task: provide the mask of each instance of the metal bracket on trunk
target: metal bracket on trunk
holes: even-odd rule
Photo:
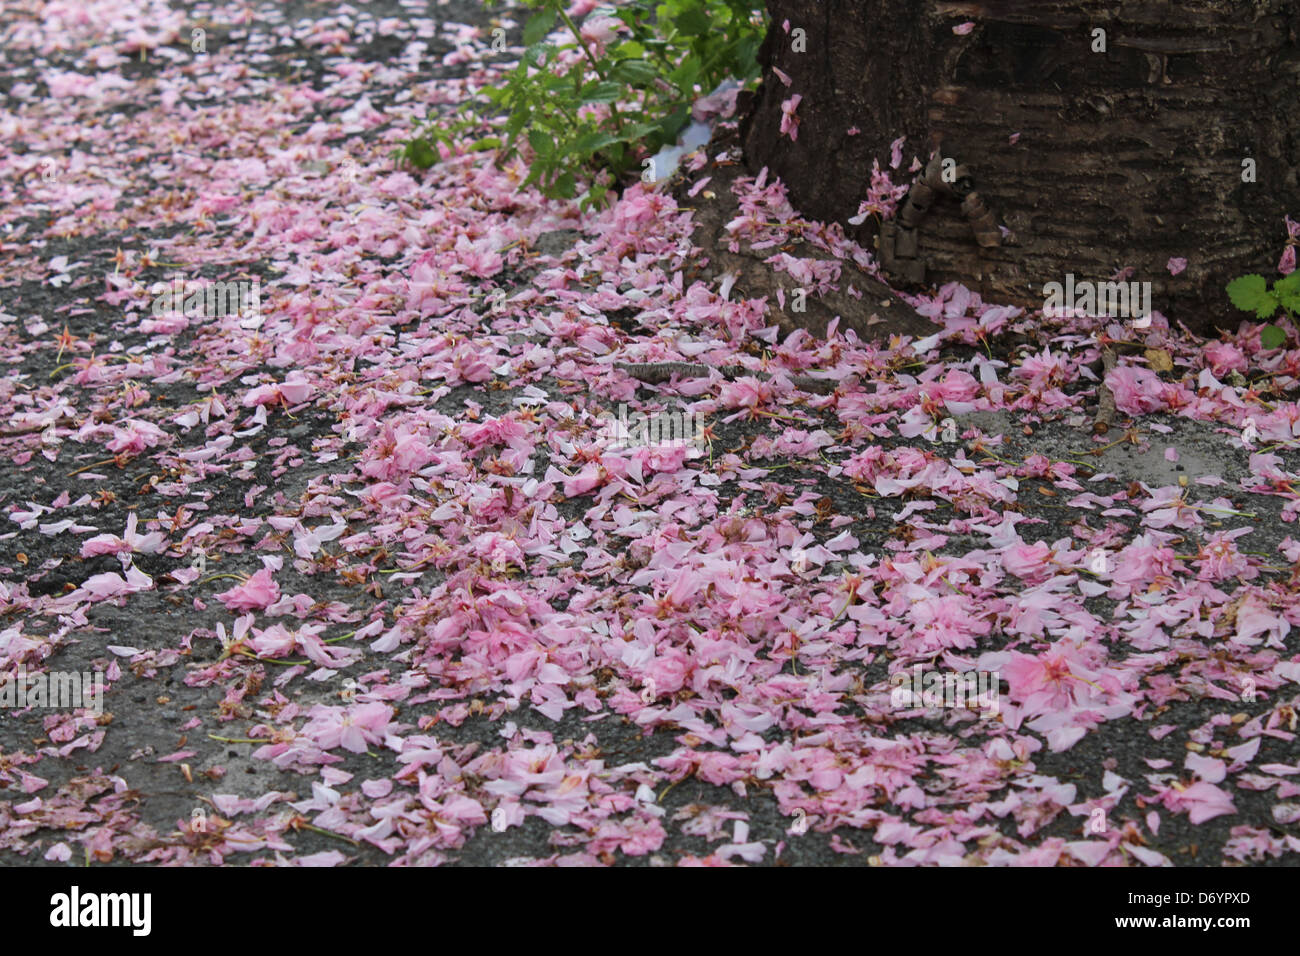
[[[943,194],[961,200],[961,211],[970,224],[977,244],[982,248],[992,248],[1002,245],[1001,231],[993,214],[976,191],[973,177],[968,168],[936,154],[927,165],[919,178],[914,182],[895,219],[882,224],[876,245],[883,271],[915,284],[925,283],[926,265],[919,255],[918,227],[932,208],[937,194]]]

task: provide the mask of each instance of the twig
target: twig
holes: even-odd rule
[[[292,826],[293,829],[298,830],[303,829],[346,842],[354,847],[360,847],[360,842],[330,830],[313,825],[304,821],[297,821]]]
[[[656,803],[661,803],[668,793],[681,782],[681,780],[686,778],[683,777],[671,782],[656,798]]]
[[[11,437],[43,431],[51,427],[55,427],[74,423],[75,419],[69,416],[63,416],[51,422],[30,424],[9,429],[0,430],[0,438]]]
[[[698,363],[672,362],[651,363],[619,363],[615,366],[645,384],[656,385],[670,381],[675,375],[684,378],[705,378],[714,367]],[[836,383],[806,375],[791,378],[793,385],[801,390],[816,394],[829,394],[835,391]],[[748,369],[743,366],[732,365],[715,368],[724,378],[731,380],[751,374],[761,380],[768,380],[772,377],[770,373]]]
[[[1116,412],[1115,399],[1111,390],[1105,381],[1106,374],[1115,368],[1116,359],[1115,351],[1108,345],[1103,347],[1102,356],[1103,366],[1100,384],[1098,388],[1099,406],[1097,417],[1093,425],[1093,433],[1099,435],[1108,433]]]
[[[248,581],[248,576],[234,573],[216,573],[205,578],[199,582],[200,585],[208,583],[213,580],[224,579],[228,578],[237,580],[242,583]]]
[[[638,363],[632,364],[620,363],[616,366],[631,376],[646,384],[656,385],[668,382],[675,375],[687,378],[700,378],[709,376],[710,367],[702,364],[678,362],[661,362],[657,363]]]
[[[110,464],[117,463],[117,456],[89,464],[68,473],[66,477],[71,477],[97,467]]]

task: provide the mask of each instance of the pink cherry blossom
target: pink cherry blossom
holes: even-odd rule
[[[789,136],[792,141],[797,140],[799,119],[795,114],[802,100],[802,94],[795,94],[781,104],[782,118],[780,126],[780,134]]]
[[[264,567],[249,577],[245,582],[215,595],[229,610],[236,611],[261,610],[278,601],[280,596],[280,589],[273,579],[271,569]]]

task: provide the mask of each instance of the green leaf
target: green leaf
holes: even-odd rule
[[[556,195],[561,198],[572,199],[575,194],[575,178],[573,172],[565,172],[556,179],[553,185],[553,190]]]
[[[469,148],[471,152],[480,152],[499,148],[501,144],[501,140],[497,137],[485,137],[478,140]]]
[[[617,99],[623,92],[623,88],[620,84],[609,81],[603,81],[591,85],[588,91],[584,90],[583,101],[590,103],[610,103]]]
[[[528,139],[530,144],[539,157],[548,157],[552,155],[554,151],[554,143],[549,133],[541,129],[531,129],[528,134]]]
[[[664,143],[674,143],[681,131],[688,123],[690,116],[690,110],[683,104],[660,123]]]
[[[544,39],[554,28],[557,17],[554,10],[543,10],[529,19],[523,30],[523,45],[530,47]]]
[[[685,36],[697,36],[705,34],[712,28],[712,20],[701,6],[695,6],[687,9],[676,17],[674,22],[678,30]]]
[[[574,142],[570,148],[572,152],[588,156],[618,142],[618,137],[607,133],[599,132],[591,132],[581,136]]]
[[[542,84],[542,90],[548,99],[559,99],[569,106],[575,94],[572,81],[569,77],[548,72],[538,77]]]
[[[1300,314],[1300,291],[1280,296],[1280,302],[1283,308],[1293,315]]]
[[[659,74],[658,70],[645,60],[635,59],[620,60],[615,66],[611,74],[612,79],[637,87],[646,86],[654,82]]]
[[[756,0],[727,0],[727,5],[739,24],[747,24],[755,10],[761,11],[764,9],[764,5]]]
[[[620,139],[627,142],[637,142],[659,131],[660,127],[660,123],[650,122],[644,122],[635,124],[627,125],[623,128],[623,133]]]
[[[530,113],[526,110],[521,110],[512,114],[505,126],[505,133],[512,139],[518,135],[530,118]]]
[[[1257,318],[1264,319],[1271,317],[1277,310],[1280,304],[1276,296],[1271,293],[1267,293],[1265,298],[1255,310]]]
[[[428,169],[438,161],[438,154],[427,140],[421,138],[410,141],[407,145],[405,151],[406,158],[411,164],[420,169]]]
[[[1285,344],[1286,338],[1286,334],[1283,329],[1275,325],[1270,324],[1263,327],[1260,334],[1260,340],[1262,349],[1267,350],[1273,350],[1281,347]]]
[[[593,185],[587,193],[581,198],[580,203],[581,208],[586,211],[602,203],[608,191],[607,187],[595,185]]]
[[[1296,295],[1300,295],[1300,269],[1296,269],[1290,276],[1284,276],[1273,284],[1273,294],[1282,300],[1283,306],[1292,307],[1287,305],[1287,299]]]
[[[698,59],[688,58],[668,76],[669,81],[682,90],[691,90],[698,79],[702,64]]]
[[[557,49],[554,44],[538,44],[528,48],[521,62],[542,71],[552,59]]]
[[[614,15],[629,27],[635,27],[637,15],[635,10],[630,8],[616,9]]]
[[[1271,298],[1268,293],[1266,280],[1258,274],[1251,274],[1234,279],[1227,285],[1226,290],[1233,305],[1239,309],[1246,311],[1253,311],[1259,309]]]
[[[741,67],[739,79],[743,81],[756,77],[761,70],[757,60],[757,53],[762,41],[756,37],[750,37],[738,43],[737,54],[737,59]]]

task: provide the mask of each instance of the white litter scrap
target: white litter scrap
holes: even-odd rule
[[[720,117],[712,116],[709,123],[693,120],[678,138],[676,145],[663,147],[652,159],[649,170],[653,175],[655,184],[669,179],[675,172],[682,157],[707,144],[711,138],[713,124]],[[723,81],[715,90],[697,102],[714,101],[720,94],[741,86],[737,81],[728,79]]]

